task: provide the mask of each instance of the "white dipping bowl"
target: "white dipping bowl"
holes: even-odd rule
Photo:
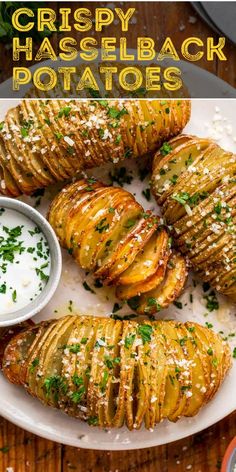
[[[61,250],[56,236],[48,221],[36,210],[30,206],[20,201],[5,197],[0,197],[0,208],[10,209],[22,214],[38,226],[46,239],[49,246],[50,258],[51,264],[49,278],[41,293],[31,302],[22,308],[21,308],[10,313],[1,314],[1,307],[0,310],[0,327],[10,326],[21,322],[31,318],[38,313],[45,307],[52,297],[58,285],[60,279],[62,267],[62,261]]]

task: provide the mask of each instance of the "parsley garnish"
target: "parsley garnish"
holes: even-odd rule
[[[129,349],[127,348],[129,348],[133,345],[135,338],[135,334],[131,334],[127,336],[126,337],[124,342],[125,348]]]
[[[64,116],[67,117],[69,116],[71,109],[71,107],[67,106],[62,108],[61,108],[58,114],[59,119],[60,118]]]
[[[161,148],[160,149],[161,154],[164,156],[165,156],[171,152],[172,151],[172,147],[168,144],[170,143],[164,142]]]
[[[104,223],[108,220],[107,219],[106,217],[102,219],[95,227],[95,231],[99,231],[97,232],[102,233],[105,231],[109,228],[109,223]]]
[[[86,291],[90,291],[91,293],[95,294],[95,291],[88,285],[86,281],[84,281],[83,284],[83,286]]]
[[[143,324],[138,326],[138,334],[141,336],[143,344],[147,344],[146,343],[151,341],[151,337],[153,330],[152,326],[147,324]]]

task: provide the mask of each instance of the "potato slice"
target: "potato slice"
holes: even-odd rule
[[[176,299],[180,294],[184,286],[186,279],[187,275],[186,266],[184,259],[180,256],[176,254],[173,254],[170,259],[164,280],[158,288],[153,290],[142,295],[139,300],[139,304],[137,310],[138,314],[146,314],[151,315],[157,312],[162,308],[166,307]]]
[[[181,400],[182,402],[183,393],[180,388],[180,383],[178,379],[179,372],[180,372],[178,359],[183,357],[183,353],[179,341],[176,335],[176,330],[180,331],[175,322],[167,322],[163,321],[163,327],[162,331],[165,336],[165,347],[167,370],[166,368],[165,378],[164,385],[163,383],[165,394],[163,400],[159,408],[159,417],[160,421],[165,418],[172,418],[172,422],[174,419],[174,413],[180,406]]]
[[[31,329],[19,334],[13,338],[12,342],[10,342],[5,350],[3,368],[3,372],[7,379],[11,382],[19,385],[23,383],[21,376],[22,365],[24,366],[27,361],[28,356],[28,352],[36,337],[39,330],[40,330],[40,326],[31,328]]]
[[[117,280],[117,284],[127,285],[144,282],[146,280],[147,280],[155,274],[159,265],[163,263],[163,260],[168,249],[168,234],[164,229],[160,229],[157,234],[153,234],[145,246],[143,250],[138,253],[130,267],[121,274]]]
[[[162,321],[158,321],[158,324],[153,324],[154,328],[153,335],[153,342],[149,346],[150,352],[150,362],[151,364],[149,380],[150,383],[149,392],[148,406],[145,413],[145,426],[149,429],[153,429],[155,425],[159,420],[160,394],[161,389],[163,384],[163,379],[165,375],[166,371],[166,363],[165,340],[161,329]]]
[[[122,196],[119,189],[113,189],[113,192],[107,192],[106,199],[102,203],[102,210],[98,210],[98,213],[93,216],[94,217],[87,216],[88,221],[85,231],[80,239],[79,260],[80,265],[88,270],[92,270],[96,268],[97,262],[96,252],[101,251],[101,245],[105,238],[107,242],[112,240],[111,235],[116,224],[117,226],[117,220],[120,220],[120,213],[122,214],[125,207],[127,212],[130,203],[133,208],[133,202],[126,193]]]
[[[159,219],[151,214],[147,213],[145,218],[140,219],[137,226],[133,226],[133,228],[127,236],[128,237],[122,240],[116,252],[116,257],[110,269],[109,274],[109,281],[116,280],[116,284],[123,284],[123,276],[126,277],[125,273],[129,277],[128,273],[131,268],[139,259],[148,246],[150,249],[150,241],[154,236],[154,243],[152,243],[152,247],[154,252],[156,238],[154,234],[158,226]]]
[[[65,242],[66,240],[66,245],[71,251],[75,258],[78,253],[80,238],[85,230],[85,222],[89,212],[91,217],[98,211],[101,199],[104,189],[102,188],[98,188],[93,192],[87,191],[86,195],[77,201],[68,212],[66,220],[66,235]]]
[[[126,215],[126,219],[121,226],[119,221],[118,231],[119,229],[121,232],[115,248],[111,248],[111,253],[103,262],[100,268],[95,273],[96,277],[104,279],[106,283],[110,283],[117,278],[119,274],[123,272],[133,261],[138,253],[147,242],[154,232],[157,227],[158,222],[157,218],[152,215],[147,213],[148,218],[141,217],[142,212],[140,206],[135,207],[132,211],[136,212],[132,214],[131,212]]]
[[[126,320],[123,325],[120,353],[121,362],[120,367],[120,379],[119,388],[116,401],[117,401],[116,411],[113,420],[113,424],[115,427],[119,427],[123,424],[125,419],[129,429],[132,429],[134,423],[132,390],[133,384],[134,372],[136,353],[136,343],[137,335],[136,324]]]
[[[155,274],[146,281],[142,282],[135,283],[131,285],[123,285],[117,286],[116,290],[116,294],[119,299],[123,300],[127,300],[131,298],[141,294],[147,292],[156,288],[160,285],[164,278],[168,261],[169,260],[170,252],[166,252],[161,265],[159,264]]]
[[[174,187],[180,175],[184,173],[188,167],[194,163],[199,154],[206,149],[210,142],[209,140],[203,139],[197,139],[191,136],[186,136],[184,135],[179,138],[176,138],[168,143],[166,146],[167,151],[160,151],[155,155],[153,163],[153,171],[152,184],[155,195],[159,196],[158,200],[159,204],[163,204],[170,193],[174,191]],[[162,152],[168,152],[163,158]]]
[[[185,341],[184,342],[185,348],[188,353],[188,358],[191,359],[191,387],[188,391],[189,401],[187,406],[184,410],[183,414],[186,416],[194,416],[198,412],[200,408],[206,401],[207,384],[205,383],[205,379],[204,370],[202,364],[201,359],[198,354],[198,349],[197,340],[192,326],[187,326],[189,328],[183,327]]]
[[[62,361],[63,358],[61,350],[67,343],[71,329],[73,329],[74,319],[70,316],[58,319],[49,335],[42,345],[39,355],[39,369],[36,369],[37,382],[36,393],[38,398],[50,405],[59,407],[61,402],[65,401],[65,397],[67,392],[67,384],[66,379],[61,377]]]

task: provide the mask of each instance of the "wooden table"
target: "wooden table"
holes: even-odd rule
[[[72,447],[60,445],[40,438],[17,427],[2,419],[0,423],[0,472],[136,472],[182,472],[186,471],[197,472],[217,472],[220,468],[221,461],[229,441],[236,435],[236,412],[209,429],[183,440],[164,446],[136,451],[112,452],[106,452],[77,449]],[[204,38],[215,35],[197,16],[189,3],[176,3],[172,2],[170,11],[170,3],[163,3],[158,5],[158,15],[165,30],[165,35],[169,34],[176,39],[179,44],[185,37],[194,35]],[[136,26],[135,34],[131,32],[131,43],[137,35],[147,35],[155,37],[164,35],[158,29],[158,18],[154,22],[152,9],[148,9],[134,1],[131,6],[136,6],[139,11],[138,18],[143,18],[147,27],[145,34],[140,19]],[[210,71],[215,73],[233,86],[236,86],[236,66],[233,60],[229,64],[218,62],[208,63],[204,60],[204,67]],[[11,66],[8,53],[0,44],[0,51],[1,57],[6,65],[5,69],[2,73],[2,78],[8,78]],[[234,53],[236,48],[229,43],[225,51],[228,55]],[[110,36],[116,35],[117,29],[110,27],[108,32]],[[79,3],[83,6],[84,2]]]
[[[38,437],[21,429],[2,419],[0,426],[1,435],[0,442],[0,472],[9,472],[187,472],[219,472],[222,458],[229,442],[236,434],[236,412],[217,424],[200,433],[169,445],[134,451],[109,452],[79,449],[58,444]],[[13,470],[7,468],[13,467]]]

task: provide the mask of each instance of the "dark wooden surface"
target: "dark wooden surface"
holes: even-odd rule
[[[220,464],[228,443],[236,434],[236,412],[205,431],[177,442],[164,446],[136,451],[106,452],[78,449],[67,446],[63,446],[47,440],[42,439],[15,426],[3,419],[0,422],[0,472],[132,472],[182,472],[190,470],[192,472],[217,472],[220,468]],[[163,38],[164,34],[173,37],[178,46],[186,36],[199,36],[204,39],[208,36],[215,36],[197,15],[189,3],[163,3],[158,5],[158,18],[154,18],[155,13],[150,4],[145,7],[133,1],[132,6],[136,6],[139,11],[137,18],[137,24],[132,26],[130,33],[130,45],[134,47],[135,36],[144,35]],[[204,59],[200,65],[216,74],[232,85],[236,86],[236,67],[233,60],[227,64],[218,62],[209,63]],[[5,64],[5,69],[0,72],[3,80],[11,75],[11,62],[9,53],[4,46],[0,44],[0,52],[1,62]],[[120,35],[115,26],[107,28],[107,35],[111,36]],[[228,43],[225,53],[229,55],[235,52],[236,48]],[[157,20],[161,19],[163,33],[161,32]],[[146,23],[147,29],[143,29],[142,23]],[[76,5],[71,3],[72,9]],[[80,2],[81,7],[85,2]]]
[[[133,451],[107,452],[103,451],[85,450],[61,445],[38,437],[21,429],[2,419],[0,423],[0,472],[17,472],[187,472],[216,472],[220,470],[221,461],[228,444],[236,434],[236,414],[233,414],[203,432],[165,446]]]

